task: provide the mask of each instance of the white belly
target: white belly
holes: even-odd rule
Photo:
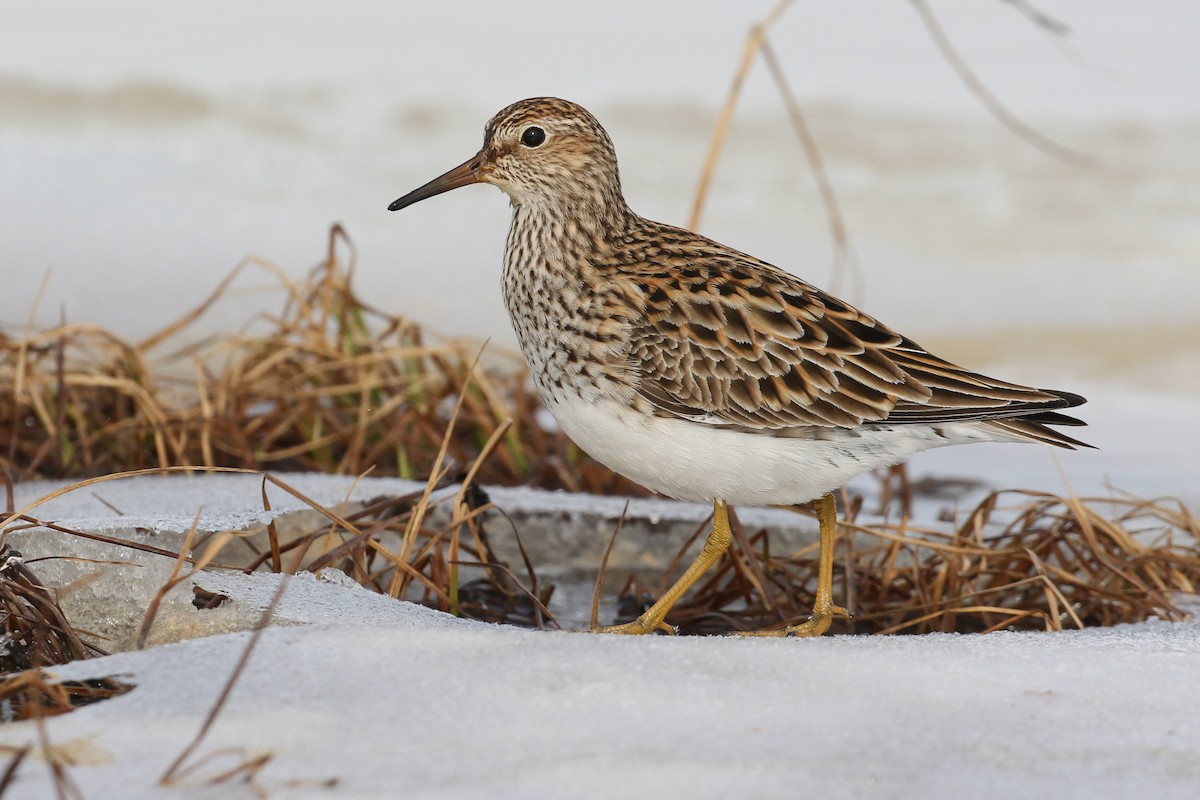
[[[782,438],[718,428],[681,419],[648,417],[607,399],[584,402],[574,398],[549,402],[550,411],[564,432],[588,454],[615,471],[649,489],[680,500],[699,501],[723,500],[731,504],[752,505],[791,504],[806,502],[843,485],[848,479],[876,468],[898,463],[916,452],[943,445],[995,439],[970,424],[941,426],[941,435],[927,426],[916,425],[857,430],[829,440]]]

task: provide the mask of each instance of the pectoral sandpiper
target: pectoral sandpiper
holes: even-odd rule
[[[639,217],[625,204],[611,138],[591,114],[577,104],[554,98],[533,98],[510,105],[487,122],[482,150],[464,163],[390,204],[394,211],[451,189],[479,182],[495,184],[510,197],[513,213],[503,266],[504,300],[539,394],[563,431],[592,457],[645,487],[673,498],[713,503],[715,521],[701,553],[672,587],[638,619],[603,631],[638,635],[664,628],[667,611],[731,544],[726,504],[795,504],[815,500],[820,529],[819,581],[812,617],[803,623],[763,635],[819,635],[847,611],[832,603],[832,566],[836,511],[832,491],[854,476],[931,448],[959,443],[1033,441],[1069,448],[1087,445],[1047,426],[1084,424],[1056,410],[1082,405],[1084,398],[1067,392],[1030,388],[985,377],[944,361],[860,311],[786,272],[692,232]]]

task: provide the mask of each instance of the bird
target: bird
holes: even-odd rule
[[[472,158],[389,204],[393,212],[459,187],[484,182],[505,192],[513,210],[501,269],[504,301],[538,395],[562,431],[591,457],[636,483],[668,497],[713,505],[713,524],[700,553],[671,587],[636,620],[595,630],[602,633],[639,634],[674,630],[665,620],[670,609],[730,546],[729,505],[797,505],[813,501],[819,525],[818,583],[812,613],[806,621],[749,635],[804,637],[824,635],[834,618],[852,615],[832,600],[832,576],[837,510],[832,492],[854,476],[901,462],[917,452],[941,446],[980,442],[1037,442],[1069,449],[1090,446],[1055,429],[1086,424],[1060,410],[1083,405],[1085,398],[1066,391],[1032,388],[984,376],[939,358],[869,315],[787,271],[683,228],[649,220],[633,212],[623,196],[614,143],[596,118],[579,104],[551,96],[511,103],[485,124],[483,147]]]

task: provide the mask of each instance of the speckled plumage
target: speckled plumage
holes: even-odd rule
[[[615,152],[608,135],[590,113],[572,102],[536,97],[507,106],[486,125],[484,146],[473,159],[392,204],[393,210],[466,183],[489,182],[507,192],[514,208],[502,272],[505,302],[539,393],[566,433],[595,458],[650,488],[677,498],[736,503],[800,503],[827,493],[854,475],[936,446],[979,441],[1037,441],[1069,448],[1083,444],[1047,426],[1084,424],[1057,411],[1084,403],[1077,394],[1019,386],[965,370],[939,358],[846,303],[773,266],[687,230],[644,219],[629,209],[622,194]]]

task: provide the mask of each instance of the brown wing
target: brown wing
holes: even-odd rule
[[[856,309],[786,273],[745,255],[709,251],[687,265],[636,277],[645,301],[645,318],[633,328],[630,353],[632,371],[639,376],[637,391],[661,413],[727,425],[779,431],[804,426],[851,427],[870,422],[915,423],[1005,419],[1027,416],[1035,423],[1079,424],[1072,418],[1046,412],[1079,404],[1083,399],[1070,394],[1022,387],[966,371],[935,356]]]

